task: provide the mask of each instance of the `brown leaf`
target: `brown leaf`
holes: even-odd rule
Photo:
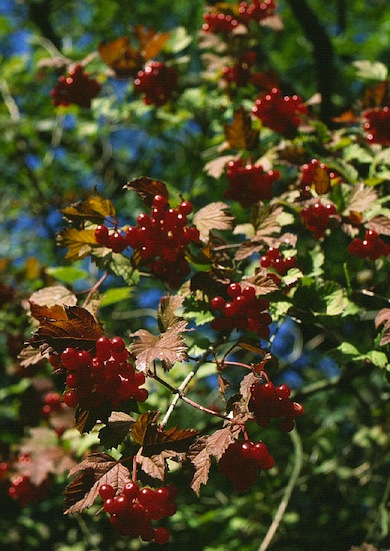
[[[73,204],[69,207],[60,210],[69,221],[80,221],[87,220],[96,223],[102,223],[106,217],[115,217],[115,209],[112,203],[109,199],[105,199],[99,194],[95,192],[84,201],[78,202]]]
[[[160,480],[164,480],[165,476],[166,466],[165,458],[163,454],[154,455],[150,457],[147,457],[143,455],[137,455],[137,462],[145,473],[153,478]]]
[[[19,363],[20,367],[27,368],[30,366],[35,365],[47,360],[49,354],[44,354],[38,349],[33,348],[31,345],[28,345],[23,348],[18,356]]]
[[[85,258],[91,253],[93,246],[97,246],[98,244],[95,237],[94,230],[90,229],[78,229],[72,227],[61,230],[57,235],[57,239],[59,246],[68,248],[68,251],[65,256],[65,260],[79,260]]]
[[[326,170],[319,165],[316,165],[313,175],[313,181],[315,190],[320,196],[328,192],[330,188],[330,178]]]
[[[133,417],[123,412],[112,412],[109,418],[106,426],[99,431],[99,439],[102,445],[107,449],[119,446],[127,436],[136,421]]]
[[[226,450],[229,445],[237,438],[239,433],[241,429],[237,426],[233,428],[230,425],[222,429],[216,431],[207,439],[206,448],[209,453],[214,456],[219,460],[222,456]]]
[[[30,312],[32,317],[36,320],[42,324],[47,321],[52,321],[67,320],[68,318],[64,308],[62,305],[57,305],[48,307],[46,306],[41,306],[30,302]]]
[[[367,228],[376,232],[379,234],[386,235],[390,236],[390,218],[386,216],[382,215],[380,215],[373,218],[365,224]]]
[[[59,353],[63,352],[65,348],[69,347],[78,348],[85,350],[93,350],[96,340],[103,334],[100,326],[96,320],[86,309],[76,306],[71,306],[64,309],[66,315],[66,319],[51,320],[50,318],[46,318],[42,319],[40,326],[29,342],[35,349],[43,345],[49,346]]]
[[[163,297],[160,302],[157,314],[158,323],[160,331],[165,332],[176,323],[183,319],[183,318],[177,315],[176,312],[182,305],[184,301],[184,296],[180,295],[168,295],[170,296]]]
[[[128,37],[121,37],[112,41],[100,43],[98,50],[101,58],[115,73],[116,77],[126,77],[135,76],[137,72],[141,69],[143,62],[142,56],[139,51],[131,46]]]
[[[222,202],[214,202],[205,206],[195,213],[193,220],[194,225],[196,226],[200,233],[200,239],[206,243],[209,239],[209,233],[212,229],[224,231],[222,230],[232,230],[234,218],[225,212],[228,208],[228,205]]]
[[[191,461],[195,468],[195,472],[192,479],[191,483],[191,487],[195,493],[199,496],[200,492],[200,486],[207,483],[209,476],[209,472],[211,465],[211,457],[206,447],[198,453]]]
[[[375,326],[377,329],[380,325],[384,324],[382,336],[380,343],[381,346],[385,346],[386,344],[390,343],[390,308],[385,308],[380,310],[377,315],[375,319]]]
[[[349,197],[347,206],[346,210],[355,212],[360,213],[364,213],[368,208],[374,200],[375,201],[378,197],[376,191],[371,187],[365,186],[362,182],[353,188],[352,192]]]
[[[242,107],[241,107],[233,113],[233,123],[225,126],[224,130],[225,134],[225,138],[231,148],[240,150],[244,149],[249,150],[255,149],[258,145],[259,131],[252,129],[252,124],[250,114]]]
[[[253,372],[251,372],[242,379],[240,386],[240,393],[244,401],[249,401],[250,397],[250,389],[252,385],[256,383],[259,379],[255,376]]]
[[[175,427],[163,431],[158,429],[157,420],[160,412],[147,412],[139,416],[132,429],[131,433],[134,440],[137,443],[143,448],[142,454],[149,457],[160,453],[165,450],[172,450],[176,452],[183,452],[187,450],[199,433],[198,431],[191,429],[179,429]]]
[[[77,297],[70,291],[66,287],[59,285],[52,286],[46,287],[35,292],[29,297],[29,302],[39,306],[45,306],[49,308],[60,305],[61,306],[75,306],[77,303]]]
[[[244,288],[248,286],[253,286],[255,289],[257,297],[263,295],[270,293],[279,289],[278,285],[268,276],[266,270],[261,269],[256,272],[256,275],[243,279],[241,283],[241,287]]]
[[[138,24],[135,28],[135,33],[139,43],[140,47],[140,51],[142,56],[145,61],[152,59],[158,56],[164,46],[170,37],[170,33],[163,33],[157,32],[153,29],[148,29]]]
[[[210,176],[217,179],[221,177],[225,170],[225,167],[228,162],[233,161],[237,159],[237,155],[224,155],[210,161],[206,163],[204,167],[204,171]]]
[[[151,207],[155,195],[161,195],[168,200],[169,198],[169,193],[166,186],[163,182],[144,176],[143,177],[137,178],[126,183],[123,189],[128,190],[135,191],[139,197],[143,200],[146,206]]]
[[[146,330],[141,329],[130,335],[137,339],[130,345],[130,352],[135,355],[137,368],[141,371],[146,371],[155,359],[166,362],[168,366],[172,366],[176,362],[181,362],[186,360],[188,347],[180,333],[186,331],[187,322],[183,320],[176,323],[165,332],[158,336],[153,335]]]
[[[130,478],[130,473],[127,468],[108,454],[100,453],[93,453],[82,462],[71,470],[69,474],[71,475],[81,471],[81,472],[67,487],[65,491],[65,514],[79,512],[91,506],[98,495],[100,486],[104,484],[108,484],[121,491]]]
[[[231,383],[220,374],[218,374],[218,385],[219,391],[222,395],[224,399],[225,395],[225,394],[227,390]]]
[[[107,422],[112,410],[111,402],[106,402],[98,406],[93,407],[88,410],[84,410],[78,407],[75,414],[76,428],[81,434],[86,432],[90,432],[94,427],[97,422],[105,423]]]

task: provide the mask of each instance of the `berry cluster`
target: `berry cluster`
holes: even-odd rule
[[[218,463],[218,467],[221,473],[225,475],[233,484],[237,492],[245,492],[255,483],[259,470],[266,470],[271,469],[274,465],[274,459],[263,442],[254,443],[248,440],[242,441],[236,440],[228,446]]]
[[[211,327],[217,331],[231,331],[235,328],[239,330],[248,330],[256,333],[260,337],[266,339],[269,337],[269,325],[272,320],[268,312],[269,302],[267,299],[256,296],[254,287],[242,287],[237,283],[231,283],[227,288],[228,301],[219,295],[212,298],[210,302],[211,308],[222,314],[218,317],[215,317],[211,322]]]
[[[242,87],[247,85],[251,80],[252,74],[251,69],[255,61],[256,57],[256,53],[252,50],[250,50],[241,55],[238,59],[235,65],[224,68],[222,75],[222,78],[229,84],[234,84],[238,87]]]
[[[297,129],[301,122],[300,115],[307,113],[307,106],[302,101],[301,97],[296,95],[290,96],[283,96],[279,88],[274,87],[270,92],[262,94],[256,101],[251,113],[262,121],[263,125],[281,134],[287,138],[291,139],[295,137]]]
[[[390,246],[383,241],[376,232],[372,230],[366,231],[364,240],[357,238],[353,239],[348,248],[348,252],[361,258],[366,258],[372,260],[376,260],[382,256],[386,256],[390,255]]]
[[[144,402],[148,396],[148,390],[139,387],[145,383],[145,374],[136,371],[130,360],[130,355],[126,348],[123,340],[119,337],[110,338],[103,336],[96,341],[96,355],[92,356],[90,352],[73,348],[67,348],[61,355],[61,363],[67,370],[66,384],[67,388],[64,393],[63,398],[64,403],[70,407],[79,406],[85,410],[111,402],[113,407],[117,407],[120,402],[134,397],[138,402]]]
[[[224,193],[224,197],[227,199],[237,200],[245,209],[251,206],[256,202],[263,200],[270,200],[273,196],[273,185],[280,177],[280,173],[276,170],[264,171],[262,165],[253,165],[249,163],[245,164],[241,157],[235,161],[230,161],[227,166],[227,170],[226,174],[229,182],[229,187]]]
[[[145,66],[146,67],[138,72],[134,81],[134,87],[136,91],[144,94],[144,103],[147,105],[154,105],[159,107],[167,103],[172,96],[172,93],[177,89],[178,79],[177,72],[174,67],[169,67],[164,63],[156,61],[152,61]]]
[[[110,516],[110,523],[123,535],[127,535],[133,538],[141,537],[142,540],[149,542],[153,540],[160,544],[164,544],[168,542],[170,535],[169,531],[163,527],[154,528],[151,521],[158,521],[166,517],[172,516],[176,513],[177,507],[175,502],[175,498],[177,494],[177,488],[171,484],[155,489],[148,487],[139,488],[137,482],[128,482],[124,487],[122,493],[115,495],[116,491],[114,487],[108,484],[100,485],[99,494],[104,501],[104,509]]]
[[[239,17],[241,22],[247,26],[251,20],[252,21],[259,22],[270,16],[274,15],[276,8],[276,4],[275,0],[254,0],[251,2],[241,2],[239,6]]]
[[[270,268],[275,270],[278,274],[282,276],[286,274],[290,269],[296,267],[297,265],[295,257],[284,257],[278,248],[274,248],[270,247],[267,251],[265,255],[260,258],[260,265],[264,268]],[[279,276],[271,272],[268,276],[277,284],[282,280]]]
[[[367,110],[362,114],[367,121],[364,125],[364,129],[368,132],[367,139],[370,143],[374,143],[389,146],[390,144],[390,109],[388,105],[382,108],[379,107]]]
[[[250,390],[251,394],[251,398],[249,404],[249,409],[253,412],[255,420],[259,426],[263,427],[268,425],[272,418],[283,418],[281,425],[281,429],[285,432],[290,432],[294,427],[294,418],[303,414],[303,406],[297,402],[293,402],[290,397],[290,388],[285,384],[276,387],[270,381],[263,384],[256,383],[252,385]]]
[[[337,174],[333,171],[324,163],[314,158],[308,163],[302,165],[301,170],[300,183],[301,193],[303,197],[311,197],[312,195],[310,190],[312,185],[315,180],[315,176],[317,168],[319,167],[326,171],[330,179],[337,178]]]
[[[57,392],[48,392],[44,397],[44,404],[42,408],[42,415],[46,417],[55,412],[59,412],[61,410],[62,400],[61,394]]]
[[[231,32],[237,27],[239,23],[237,19],[231,15],[227,14],[210,11],[204,14],[204,22],[201,29],[205,32],[218,33],[218,32],[227,33]]]
[[[101,85],[94,79],[89,77],[89,74],[84,72],[82,65],[76,65],[70,69],[67,76],[60,76],[56,85],[51,92],[52,99],[55,107],[60,105],[67,106],[71,104],[75,104],[87,108],[91,108],[91,100],[100,93]]]
[[[124,235],[115,230],[111,234],[105,225],[99,225],[95,231],[95,236],[98,243],[111,248],[116,252],[121,252],[128,246],[138,251],[141,258],[158,278],[163,280],[173,287],[178,287],[182,281],[190,272],[189,265],[185,255],[187,246],[191,243],[199,241],[199,230],[194,226],[187,226],[187,217],[193,210],[192,203],[183,200],[176,209],[169,208],[166,197],[157,194],[153,199],[151,215],[141,213],[137,218],[137,226],[129,227]]]
[[[50,485],[48,479],[39,485],[32,484],[29,474],[22,474],[14,476],[10,481],[11,484],[8,490],[9,496],[17,502],[22,508],[30,504],[39,502],[45,499],[49,485]]]
[[[301,211],[301,216],[303,219],[308,230],[313,231],[314,236],[318,239],[323,237],[327,228],[329,224],[330,217],[336,214],[336,209],[335,205],[330,203],[324,204],[319,201],[312,205],[306,208]]]

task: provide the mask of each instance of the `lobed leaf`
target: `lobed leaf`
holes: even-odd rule
[[[225,212],[228,208],[228,205],[222,202],[212,202],[195,213],[193,220],[194,225],[196,226],[200,233],[200,239],[206,243],[209,239],[209,234],[212,229],[223,231],[232,229],[234,218]]]

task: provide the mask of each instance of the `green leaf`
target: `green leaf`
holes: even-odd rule
[[[132,294],[132,288],[128,287],[120,287],[116,288],[108,289],[103,295],[100,303],[100,307],[111,305],[129,299]]]
[[[359,60],[352,63],[352,65],[356,68],[357,72],[356,76],[363,80],[375,80],[380,82],[386,80],[388,75],[388,71],[387,66],[380,62],[374,62],[367,60]]]
[[[84,270],[73,266],[68,266],[66,267],[48,267],[46,270],[47,273],[55,279],[68,284],[72,284],[80,280],[84,279],[88,277],[88,273]]]
[[[368,352],[366,356],[366,357],[371,363],[377,367],[384,368],[389,364],[389,361],[387,355],[383,352],[373,350],[369,352]]]

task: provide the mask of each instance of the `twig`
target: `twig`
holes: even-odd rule
[[[21,118],[20,112],[18,107],[11,93],[7,81],[4,79],[0,79],[0,91],[4,101],[5,105],[7,108],[10,115],[11,122],[20,122]]]
[[[296,429],[290,433],[289,433],[294,446],[294,462],[292,471],[287,485],[282,499],[279,505],[273,520],[269,528],[265,537],[260,545],[258,551],[266,551],[268,548],[281,522],[295,486],[302,467],[303,459],[302,445],[300,437]]]

